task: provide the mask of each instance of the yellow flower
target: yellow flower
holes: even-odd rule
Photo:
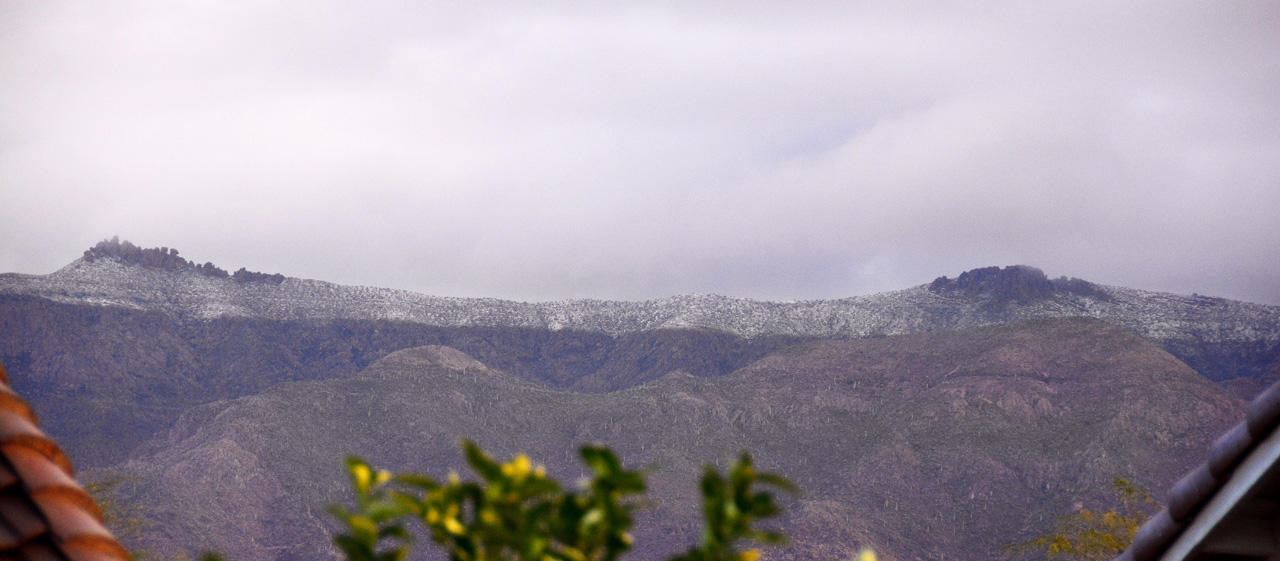
[[[445,520],[444,524],[447,531],[455,535],[461,535],[465,532],[465,528],[460,524],[456,518],[449,518]]]
[[[858,556],[857,561],[877,561],[877,557],[873,550],[869,548],[865,548],[861,550]]]
[[[362,489],[367,489],[370,483],[372,474],[370,468],[364,464],[359,464],[350,469],[353,475],[358,487]]]
[[[513,459],[513,461],[502,466],[503,473],[509,477],[518,479],[522,479],[531,471],[532,465],[531,461],[528,456],[524,454],[520,454]]]

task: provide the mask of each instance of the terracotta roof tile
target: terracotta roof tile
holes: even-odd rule
[[[8,411],[17,414],[26,419],[33,425],[38,424],[37,419],[33,411],[28,404],[7,386],[7,380],[4,385],[0,385],[0,410]]]
[[[34,412],[8,385],[7,374],[0,364],[0,560],[19,559],[27,561],[129,561],[132,557],[105,527],[100,508],[74,479],[72,466],[67,456],[54,441],[39,430]]]
[[[0,489],[4,489],[14,484],[18,483],[19,480],[13,470],[7,464],[0,463]]]
[[[115,541],[110,533],[97,518],[71,501],[36,499],[49,519],[53,534],[62,538],[61,543],[64,547],[73,546],[79,550],[91,551],[96,550],[106,551],[117,549],[122,556],[127,556],[127,552],[118,546],[111,546]]]
[[[1255,398],[1247,407],[1246,420],[1234,426],[1216,440],[1209,450],[1207,460],[1193,469],[1171,487],[1166,500],[1167,507],[1148,520],[1139,530],[1129,548],[1113,561],[1150,561],[1162,554],[1211,497],[1223,486],[1243,459],[1280,424],[1280,382],[1277,382]]]
[[[87,550],[76,548],[72,546],[64,546],[63,551],[70,559],[70,561],[117,561],[121,558],[113,551]]]
[[[10,411],[0,409],[0,446],[16,445],[25,447],[41,453],[58,468],[69,474],[73,472],[70,461],[58,446],[38,429],[35,424],[25,418]]]
[[[55,547],[45,543],[32,543],[22,546],[17,552],[17,558],[27,561],[64,561],[64,557],[60,553]]]
[[[35,539],[42,535],[47,534],[49,529],[48,524],[27,498],[20,493],[9,492],[0,497],[0,517],[16,540],[16,545]]]
[[[49,469],[50,463],[45,455],[20,445],[0,445],[0,453],[5,456],[17,477],[34,496],[52,490],[61,490],[73,496],[70,500],[75,500],[85,509],[91,511],[97,519],[102,516],[99,508],[84,490],[65,472],[60,469]]]
[[[0,523],[0,552],[8,551],[18,547],[21,543],[20,537],[9,527],[7,523]]]

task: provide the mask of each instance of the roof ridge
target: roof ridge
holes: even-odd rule
[[[1113,561],[1153,561],[1166,550],[1212,496],[1231,478],[1236,468],[1280,423],[1280,381],[1277,381],[1252,400],[1246,408],[1245,420],[1237,423],[1216,439],[1209,449],[1206,460],[1193,468],[1171,486],[1167,494],[1166,507],[1147,520],[1138,530],[1128,548]]]
[[[46,561],[132,561],[132,557],[105,526],[101,508],[75,479],[71,462],[63,450],[38,428],[34,412],[9,385],[4,367],[0,364],[0,557]]]

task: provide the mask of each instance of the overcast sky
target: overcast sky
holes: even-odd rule
[[[176,246],[190,260],[336,282],[403,288],[431,294],[541,300],[572,298],[644,299],[696,292],[780,300],[843,297],[911,286],[981,266],[1023,264],[1095,282],[1280,304],[1280,1],[1151,1],[926,3],[910,1],[814,2],[807,9],[762,2],[528,2],[182,1],[0,1],[0,272],[50,273],[113,234],[143,246]]]

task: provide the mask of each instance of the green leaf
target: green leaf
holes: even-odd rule
[[[344,552],[348,561],[373,561],[371,551],[363,543],[345,535],[340,535],[333,538],[334,543]]]
[[[432,478],[424,475],[416,474],[400,474],[393,477],[391,481],[426,491],[431,491],[440,487],[440,484]]]
[[[469,440],[463,440],[462,445],[468,464],[488,482],[498,481],[504,478],[501,466],[490,458],[473,442]]]

